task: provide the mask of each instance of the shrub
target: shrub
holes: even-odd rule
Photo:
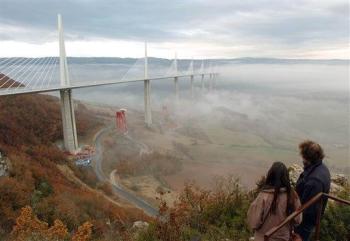
[[[178,201],[172,208],[168,207],[167,203],[160,197],[161,204],[159,209],[160,215],[154,223],[140,236],[146,240],[179,241],[191,240],[196,237],[201,237],[205,240],[212,241],[221,239],[246,240],[250,237],[250,233],[245,223],[246,215],[250,201],[250,197],[239,185],[238,180],[229,177],[227,178],[220,178],[216,180],[216,188],[212,191],[202,189],[194,184],[187,184],[180,196]]]
[[[345,241],[350,240],[350,206],[340,204],[329,200],[327,208],[321,222],[321,232],[320,236],[322,241]],[[348,186],[343,192],[338,195],[342,198],[350,201],[350,189]]]

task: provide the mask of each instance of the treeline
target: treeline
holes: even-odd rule
[[[33,146],[41,144],[49,144],[59,139],[62,139],[62,126],[60,106],[56,97],[36,94],[37,95],[5,96],[0,98],[0,144],[14,147],[29,146]],[[78,104],[76,109],[77,129],[79,135],[86,135],[88,131],[96,127],[99,123],[93,115],[88,111],[84,105]]]

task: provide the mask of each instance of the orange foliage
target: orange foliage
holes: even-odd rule
[[[24,241],[33,236],[34,235],[39,235],[37,236],[43,235],[47,232],[48,224],[44,222],[42,222],[33,214],[32,210],[29,206],[25,206],[27,207],[22,208],[20,216],[16,219],[16,224],[13,229],[12,233],[12,237],[13,235],[15,241]]]
[[[49,228],[48,231],[48,237],[53,240],[56,239],[60,239],[64,240],[68,236],[68,232],[67,228],[63,223],[62,221],[56,219],[54,222],[54,225]]]
[[[73,241],[86,241],[90,240],[92,231],[92,227],[93,225],[89,222],[85,222],[84,224],[79,227],[77,232],[73,235],[72,240]]]
[[[47,223],[40,221],[29,206],[25,206],[27,207],[22,208],[20,216],[16,220],[16,224],[11,233],[13,241],[25,241],[29,239],[34,237],[40,239],[50,241],[67,240],[69,234],[67,228],[63,222],[59,220],[55,220],[53,226],[49,227]],[[90,222],[86,222],[79,227],[77,232],[73,236],[71,240],[74,241],[86,241],[90,240],[92,232],[92,226],[93,226]]]
[[[210,191],[199,187],[193,184],[186,184],[184,189],[179,198],[172,208],[168,207],[165,201],[160,196],[160,206],[159,210],[160,214],[156,221],[154,230],[150,229],[148,235],[163,241],[178,241],[184,234],[189,235],[188,230],[192,231],[191,237],[196,237],[200,236],[207,237],[211,237],[214,239],[209,239],[203,238],[203,240],[228,240],[247,240],[250,234],[248,228],[245,223],[246,213],[252,198],[252,194],[244,191],[239,184],[238,180],[231,177],[226,178],[218,178],[216,181],[216,188]]]
[[[62,129],[61,112],[59,102],[59,100],[55,97],[47,95],[33,95],[7,96],[0,97],[0,137],[1,135],[0,143],[18,147],[24,145],[32,146],[41,143],[46,145],[62,138]],[[76,111],[77,125],[77,130],[79,135],[85,135],[90,130],[95,128],[101,124],[99,120],[92,115],[83,104],[78,104],[78,107]]]

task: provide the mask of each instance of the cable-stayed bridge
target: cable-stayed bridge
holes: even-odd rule
[[[121,66],[121,70],[116,72],[104,79],[97,76],[91,80],[87,80],[86,76],[80,76],[75,73],[74,68],[75,64],[72,57],[67,59],[64,38],[62,19],[58,14],[58,21],[59,57],[30,58],[0,58],[0,96],[5,96],[56,91],[60,91],[64,142],[64,146],[67,151],[73,152],[78,149],[78,144],[72,94],[72,90],[74,89],[141,81],[144,82],[144,90],[145,122],[147,126],[152,126],[151,101],[150,102],[151,88],[150,81],[162,79],[166,80],[173,79],[175,90],[175,99],[178,100],[179,96],[179,86],[178,82],[179,78],[188,77],[191,82],[191,96],[194,96],[194,82],[195,76],[200,77],[202,90],[204,87],[204,81],[205,77],[209,77],[209,89],[213,88],[213,86],[218,75],[211,64],[203,61],[190,61],[188,67],[179,68],[176,53],[174,60],[167,65],[156,65],[152,62],[152,58],[148,58],[147,49],[147,44],[145,44],[145,49],[144,58],[138,59],[129,66]],[[87,68],[94,68],[93,63],[89,63]]]

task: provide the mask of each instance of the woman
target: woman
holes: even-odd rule
[[[288,171],[285,165],[280,162],[275,162],[269,170],[264,184],[262,190],[249,208],[247,216],[248,224],[254,232],[254,241],[264,241],[264,234],[272,228],[279,225],[283,221],[293,212],[301,206],[298,196],[291,186]],[[290,233],[291,227],[290,225],[286,225],[269,238],[270,241],[290,241]],[[300,224],[303,216],[299,215],[294,219],[294,224]]]

